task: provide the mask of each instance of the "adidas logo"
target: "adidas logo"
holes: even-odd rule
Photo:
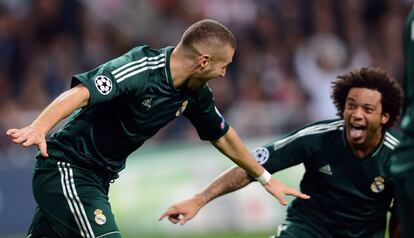
[[[148,108],[151,108],[152,98],[148,98],[150,99],[144,99],[146,100],[142,101],[142,105]]]
[[[331,168],[329,164],[328,164],[324,166],[321,167],[321,169],[320,167],[318,171],[325,174],[329,175],[333,175]]]

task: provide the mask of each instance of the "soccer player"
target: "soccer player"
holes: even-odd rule
[[[215,106],[212,93],[206,83],[210,79],[225,76],[227,66],[231,63],[236,46],[235,37],[224,25],[212,20],[203,20],[193,24],[186,30],[177,46],[160,49],[153,49],[147,46],[136,47],[127,53],[88,72],[76,75],[72,79],[72,89],[63,93],[48,106],[35,120],[31,125],[20,129],[9,129],[7,133],[13,142],[25,146],[36,145],[40,150],[35,166],[33,180],[33,190],[37,208],[28,235],[30,237],[121,237],[113,216],[108,199],[109,183],[118,177],[118,172],[124,168],[127,156],[142,145],[150,137],[169,122],[182,115],[186,116],[195,127],[201,139],[208,140],[219,150],[263,184],[265,188],[283,204],[287,203],[283,195],[287,194],[307,198],[307,196],[278,182],[253,158],[236,133],[221,115]],[[46,142],[45,136],[58,122],[71,114],[71,116],[63,127]]]
[[[363,68],[341,76],[333,84],[332,98],[341,119],[321,121],[307,126],[253,151],[254,156],[271,173],[302,163],[305,167],[305,172],[300,185],[301,191],[312,196],[309,200],[295,199],[288,208],[287,216],[276,237],[291,238],[335,238],[346,237],[383,238],[386,227],[386,214],[394,197],[393,188],[385,171],[392,153],[399,142],[398,136],[389,129],[397,119],[402,102],[402,92],[400,86],[383,71],[377,68]],[[254,180],[240,168],[233,168],[215,179],[206,189],[190,198],[170,207],[160,218],[168,217],[171,222],[183,224],[194,217],[204,205],[215,198],[242,188]]]
[[[406,20],[403,36],[403,41],[405,61],[405,72],[403,85],[405,92],[403,116],[400,125],[403,132],[403,136],[400,144],[397,148],[391,160],[390,174],[395,184],[397,207],[401,229],[401,235],[405,238],[410,238],[414,237],[414,184],[414,33],[413,29],[414,25],[414,9],[413,7]]]

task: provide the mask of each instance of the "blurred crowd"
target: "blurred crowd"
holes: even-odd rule
[[[330,100],[330,84],[337,76],[353,68],[367,66],[378,66],[388,71],[394,78],[401,79],[403,66],[402,49],[402,31],[404,20],[412,5],[411,1],[403,0],[202,0],[0,0],[0,156],[9,155],[12,147],[4,132],[9,128],[25,126],[33,120],[47,104],[63,91],[69,88],[72,75],[93,69],[100,64],[124,53],[134,46],[147,44],[155,48],[176,44],[185,28],[195,21],[204,18],[216,19],[230,28],[239,42],[235,57],[224,79],[212,80],[209,84],[213,91],[218,108],[243,139],[261,136],[275,136],[314,120],[333,118],[337,114]],[[155,141],[174,139],[190,140],[197,136],[187,120],[178,119],[156,136]]]

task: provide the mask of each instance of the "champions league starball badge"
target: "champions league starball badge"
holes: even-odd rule
[[[96,87],[101,94],[106,95],[110,93],[112,89],[112,81],[107,77],[103,75],[98,75],[100,76],[95,77],[94,82]]]
[[[385,189],[384,178],[380,176],[376,176],[378,177],[375,177],[373,183],[372,181],[371,187],[370,185],[372,191],[376,193],[382,192]]]
[[[264,164],[269,158],[269,153],[268,149],[264,147],[262,147],[255,149],[252,153],[252,154],[259,164]]]

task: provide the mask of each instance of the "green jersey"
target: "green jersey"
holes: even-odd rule
[[[138,148],[149,138],[168,123],[181,115],[186,116],[195,127],[200,138],[204,140],[216,140],[225,134],[230,127],[215,107],[213,95],[208,86],[195,90],[179,90],[174,88],[169,66],[171,53],[173,48],[169,47],[158,50],[145,46],[133,48],[125,54],[102,65],[88,72],[76,75],[72,78],[72,87],[80,83],[84,85],[89,91],[90,95],[88,106],[73,113],[61,130],[51,136],[47,143],[49,154],[64,161],[87,166],[104,171],[113,172],[118,172],[124,168],[127,156]]]
[[[401,122],[401,129],[407,134],[409,134],[414,137],[414,34],[413,30],[414,26],[414,11],[412,10],[407,18],[404,28],[403,41],[405,60],[405,71],[404,80],[403,84],[405,97],[404,100],[404,111],[403,116]]]
[[[396,200],[399,200],[398,205],[399,221],[401,225],[402,235],[403,238],[413,237],[414,215],[414,194],[413,190],[414,182],[414,30],[414,9],[413,7],[406,20],[403,36],[405,63],[405,72],[403,85],[405,95],[404,110],[401,122],[401,128],[404,134],[400,144],[391,160],[392,161],[389,173],[392,177],[395,185],[396,195]]]
[[[315,227],[319,227],[336,238],[345,237],[384,237],[386,222],[386,214],[393,198],[393,189],[384,170],[388,163],[392,152],[399,142],[396,136],[388,130],[384,133],[381,143],[367,156],[363,158],[356,157],[351,151],[347,144],[345,137],[343,120],[331,120],[320,122],[307,126],[261,148],[256,149],[253,153],[258,161],[271,173],[302,163],[304,164],[305,172],[300,185],[301,191],[311,196],[310,200],[295,199],[287,210],[287,221],[310,223]]]

